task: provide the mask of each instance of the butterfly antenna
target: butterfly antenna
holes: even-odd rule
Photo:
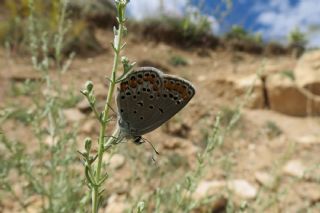
[[[160,155],[160,153],[159,153],[151,142],[145,138],[143,138],[144,141],[150,144],[154,151],[157,155]],[[154,160],[153,156],[152,159]]]

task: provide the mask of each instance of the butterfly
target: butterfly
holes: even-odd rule
[[[152,131],[160,126],[167,121],[187,105],[187,104],[195,94],[195,88],[190,82],[182,78],[172,75],[165,74],[161,71],[152,67],[141,67],[131,72],[120,82],[120,86],[117,90],[116,99],[119,117],[118,118],[118,125],[120,128],[120,133],[127,138],[132,138],[135,143],[140,144],[141,142],[142,135]]]

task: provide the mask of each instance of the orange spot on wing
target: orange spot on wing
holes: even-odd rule
[[[154,84],[155,83],[155,79],[151,76],[147,76],[149,77],[147,78],[150,83]]]
[[[137,80],[138,84],[142,84],[143,82],[144,81],[140,78]]]
[[[120,91],[123,92],[127,89],[128,89],[128,84],[126,83],[121,83],[120,86]]]
[[[137,81],[135,80],[130,80],[129,82],[129,86],[132,88],[136,88],[137,86]]]
[[[158,87],[155,83],[153,86],[153,90],[156,91],[158,91]]]

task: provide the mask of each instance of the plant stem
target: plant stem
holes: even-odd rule
[[[104,151],[104,147],[105,130],[108,123],[108,122],[110,107],[116,83],[116,72],[118,68],[119,63],[119,59],[121,48],[121,42],[123,34],[124,26],[124,22],[119,22],[119,29],[117,32],[118,39],[115,39],[116,43],[114,45],[114,58],[112,71],[111,75],[111,79],[109,85],[109,89],[107,98],[104,110],[102,115],[100,129],[99,138],[98,143],[99,141],[98,154],[98,160],[95,175],[95,179],[96,183],[100,183],[101,174],[102,162]],[[97,186],[93,186],[92,195],[92,211],[93,213],[97,213],[98,212],[98,208],[99,192],[100,184],[95,185]],[[106,146],[111,144],[115,141],[115,137],[110,137],[109,141],[108,139]],[[117,128],[113,134],[113,136],[115,136],[119,133],[118,132]]]

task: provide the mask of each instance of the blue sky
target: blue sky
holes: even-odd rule
[[[160,15],[160,9],[162,4],[163,11],[168,14],[178,16],[182,16],[187,10],[199,10],[202,14],[206,14],[209,18],[212,24],[213,31],[219,34],[229,30],[233,24],[241,25],[250,32],[260,32],[266,40],[275,40],[285,42],[289,32],[298,27],[307,34],[309,42],[308,46],[315,47],[320,47],[320,0],[232,0],[232,6],[227,15],[223,17],[221,14],[226,11],[226,0],[131,0],[128,7],[129,14],[136,19],[141,20],[146,17],[156,16]]]

